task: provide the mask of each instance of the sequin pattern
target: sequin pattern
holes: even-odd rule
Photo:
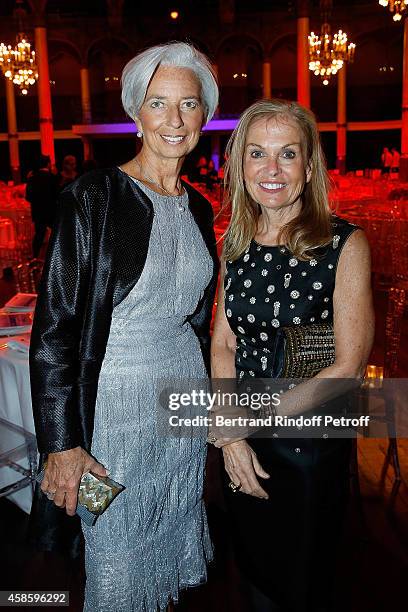
[[[343,246],[348,237],[357,227],[338,217],[333,217],[333,240],[328,247],[317,249],[313,258],[304,262],[296,258],[285,248],[277,246],[262,246],[253,241],[243,256],[233,262],[227,262],[224,288],[225,288],[228,321],[231,328],[237,337],[237,374],[239,378],[250,376],[273,377],[275,369],[272,360],[274,344],[277,330],[283,326],[305,325],[320,321],[325,323],[333,321],[333,296],[337,264]],[[245,321],[245,326],[240,325],[239,321]],[[230,295],[234,295],[234,301],[230,300]]]

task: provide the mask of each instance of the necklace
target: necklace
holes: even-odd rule
[[[181,199],[183,194],[174,195],[172,194],[157,182],[152,179],[143,169],[139,161],[140,160],[135,159],[138,166],[141,174],[143,178],[164,192],[167,197],[176,198],[177,207],[179,211],[184,211],[185,209],[184,205],[182,204]],[[180,191],[180,188],[177,189]]]
[[[170,197],[171,198],[180,198],[184,195],[181,193],[173,194],[164,187],[152,179],[152,177],[150,176],[144,171],[140,162],[137,158],[135,161],[139,167],[140,173],[144,179],[156,187],[157,187],[166,194],[166,196]],[[180,193],[181,188],[182,187],[177,187],[177,189]],[[183,209],[184,211],[184,206]]]

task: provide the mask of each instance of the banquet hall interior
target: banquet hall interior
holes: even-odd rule
[[[375,314],[375,338],[363,386],[379,388],[390,378],[402,381],[393,396],[395,416],[408,410],[403,382],[408,373],[408,2],[379,0],[165,0],[155,3],[131,0],[0,0],[0,511],[1,555],[0,590],[70,590],[70,610],[82,610],[84,576],[83,559],[73,562],[53,553],[38,552],[26,541],[36,459],[35,433],[31,408],[28,354],[35,299],[51,231],[48,219],[33,221],[28,187],[42,156],[49,156],[49,174],[55,185],[55,201],[43,207],[57,206],[57,191],[88,170],[120,165],[137,152],[136,128],[120,105],[120,76],[125,63],[145,47],[172,40],[188,40],[209,56],[220,86],[220,102],[214,117],[204,128],[199,144],[186,161],[182,176],[212,202],[219,252],[229,218],[228,206],[224,206],[223,174],[226,144],[241,112],[260,97],[297,100],[316,114],[331,181],[330,204],[334,213],[364,228],[371,247]],[[355,440],[350,476],[351,494],[347,517],[346,541],[339,560],[336,582],[346,588],[339,589],[338,611],[386,612],[406,609],[406,579],[408,568],[408,428],[383,428],[381,435],[360,436]],[[210,567],[208,583],[183,594],[176,611],[246,612],[242,586],[232,550],[232,538],[220,480],[220,452],[211,447],[208,457],[205,497],[217,561]]]

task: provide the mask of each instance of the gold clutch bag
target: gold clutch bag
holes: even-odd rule
[[[82,476],[78,492],[78,502],[76,510],[76,514],[88,525],[93,526],[98,518],[108,507],[118,494],[124,490],[124,486],[108,477],[103,477],[90,472]],[[46,461],[42,470],[37,474],[36,479],[38,483],[42,482],[45,473]]]
[[[332,365],[335,359],[335,342],[333,325],[324,323],[307,325],[284,327],[278,330],[277,337],[277,342],[275,348],[275,354],[279,360],[276,366],[276,373],[279,377],[286,378],[310,378],[314,376],[324,368]]]

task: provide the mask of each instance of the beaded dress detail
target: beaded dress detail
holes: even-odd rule
[[[358,227],[336,217],[333,221],[333,239],[330,245],[316,250],[315,257],[307,261],[298,260],[283,246],[267,246],[259,245],[253,240],[243,255],[233,262],[228,261],[226,265],[225,284],[225,311],[230,326],[237,338],[236,365],[238,378],[251,377],[273,377],[274,365],[271,361],[277,328],[285,326],[308,325],[315,323],[333,323],[333,296],[337,263],[343,246],[348,236]]]

